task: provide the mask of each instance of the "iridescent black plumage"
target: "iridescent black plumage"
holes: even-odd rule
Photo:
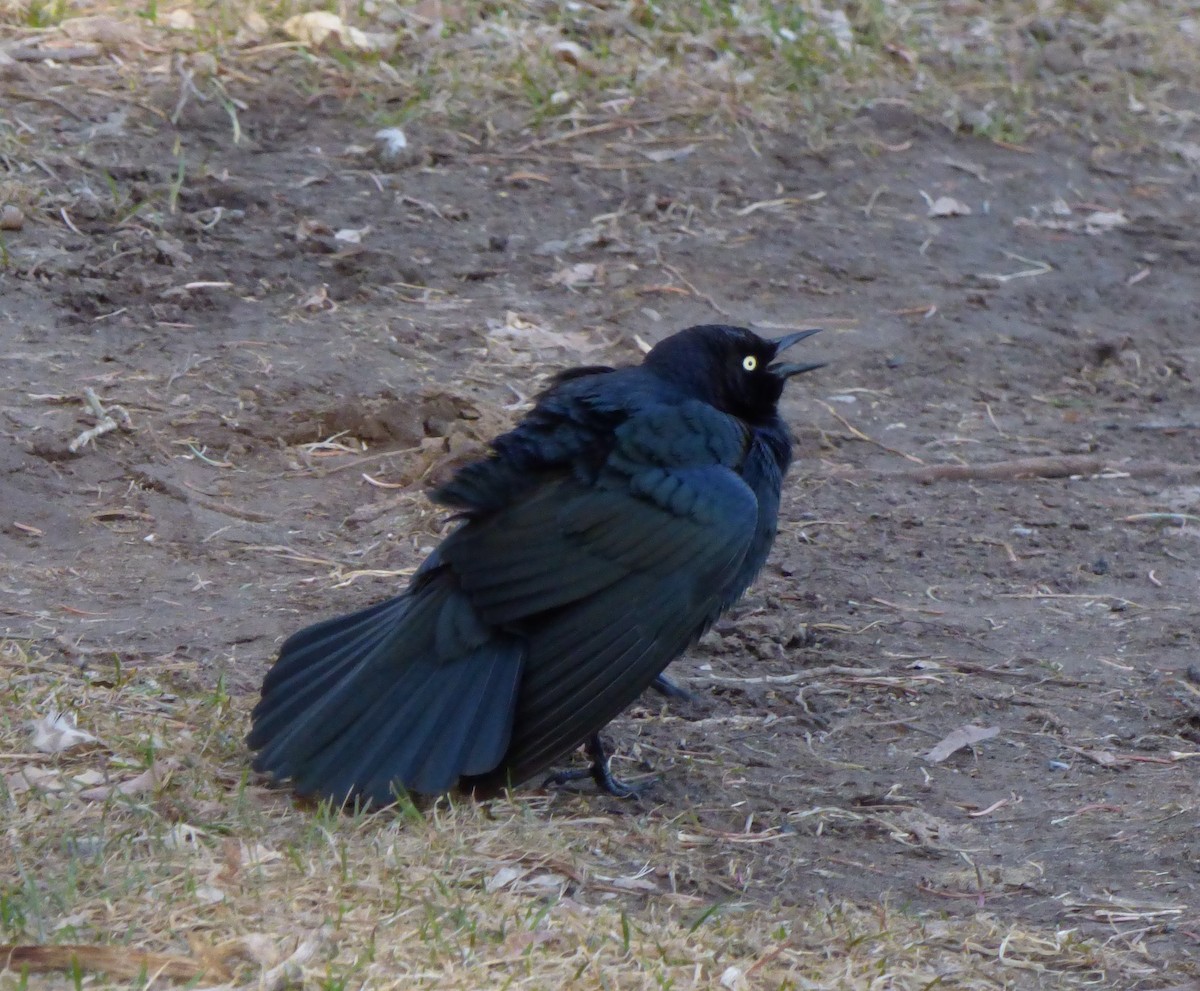
[[[399,790],[434,795],[460,785],[484,794],[526,780],[584,741],[596,742],[596,733],[638,696],[744,592],[764,563],[775,535],[782,480],[791,459],[791,442],[775,407],[788,377],[818,366],[772,364],[779,353],[811,332],[771,342],[740,328],[713,325],[689,328],[659,343],[638,367],[576,369],[561,375],[515,429],[494,440],[490,455],[465,467],[432,498],[459,511],[464,520],[427,559],[403,594],[356,613],[321,622],[290,637],[265,680],[248,739],[256,769],[291,782],[301,794],[387,803]],[[601,767],[597,779],[618,789]]]

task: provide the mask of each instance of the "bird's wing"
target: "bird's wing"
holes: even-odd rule
[[[660,409],[622,425],[604,471],[595,482],[563,476],[516,504],[462,527],[441,547],[440,558],[485,623],[521,634],[528,644],[512,741],[504,770],[517,781],[536,772],[617,715],[716,618],[725,603],[723,592],[741,569],[757,527],[758,507],[755,495],[734,470],[746,441],[741,425],[713,409],[687,406]]]
[[[739,421],[699,402],[657,407],[619,426],[603,469],[593,478],[561,470],[503,508],[473,517],[445,540],[436,553],[437,567],[448,566],[483,621],[498,628],[542,624],[542,614],[579,603],[613,585],[643,574],[669,576],[683,570],[699,579],[716,578],[731,560],[739,564],[752,538],[758,515],[758,500],[736,471],[749,445],[749,435]]]
[[[476,516],[499,510],[530,494],[549,477],[567,470],[576,472],[600,466],[609,453],[614,430],[629,417],[629,409],[620,400],[622,386],[638,380],[636,368],[618,372],[603,366],[590,366],[561,373],[550,388],[540,396],[537,404],[512,430],[491,441],[491,453],[459,468],[451,478],[430,493],[432,500]]]

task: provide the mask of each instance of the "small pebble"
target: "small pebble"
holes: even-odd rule
[[[395,157],[408,148],[407,136],[403,130],[398,128],[386,128],[376,132],[374,137],[383,155]]]
[[[6,230],[17,231],[23,229],[25,221],[25,217],[21,209],[13,204],[5,204],[0,210],[0,230]]]
[[[1050,760],[1048,763],[1048,768],[1053,771],[1065,771],[1070,769],[1070,764],[1056,760]]]
[[[374,154],[381,165],[390,168],[400,168],[413,165],[419,162],[421,157],[420,150],[410,142],[409,138],[402,129],[393,127],[379,130],[374,135]]]
[[[993,125],[993,119],[989,113],[981,109],[969,109],[961,114],[962,123],[973,132],[980,133],[988,131]]]

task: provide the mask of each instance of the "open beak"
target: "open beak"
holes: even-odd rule
[[[768,370],[777,377],[786,379],[792,376],[824,367],[825,362],[818,363],[773,363],[768,366]],[[777,356],[799,342],[820,332],[820,328],[805,330],[790,334],[775,341]]]

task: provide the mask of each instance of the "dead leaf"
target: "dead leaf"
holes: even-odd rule
[[[928,207],[928,217],[936,217],[970,216],[972,212],[971,208],[966,204],[950,196],[942,196],[935,200],[921,190],[922,197],[926,200]]]
[[[56,769],[27,766],[16,772],[6,776],[4,780],[7,792],[11,795],[21,794],[32,789],[45,792],[55,792],[60,791],[65,787]]]
[[[1094,235],[1104,233],[1129,223],[1128,218],[1120,211],[1094,211],[1084,218],[1084,229],[1086,233]]]
[[[390,52],[397,44],[397,34],[389,32],[366,32],[348,25],[336,14],[326,11],[311,11],[290,17],[283,23],[283,31],[307,46],[317,48],[332,40],[345,47],[367,52],[380,53]]]
[[[534,353],[547,349],[563,349],[584,353],[595,350],[603,344],[584,332],[574,331],[556,332],[521,316],[513,311],[508,311],[503,322],[493,319],[488,320],[488,338],[507,344],[516,352]]]
[[[172,238],[156,238],[153,245],[165,259],[174,265],[182,267],[192,262],[192,256],[184,250],[182,243]]]
[[[283,961],[262,974],[256,986],[259,991],[280,991],[292,985],[301,983],[302,968],[307,964],[325,948],[329,941],[325,932],[314,933],[310,938],[300,940],[295,950]]]
[[[572,288],[580,285],[591,284],[598,282],[598,274],[601,270],[599,265],[592,263],[578,263],[562,269],[550,277],[549,282],[553,285],[560,285],[566,288]]]
[[[164,835],[164,845],[169,849],[197,849],[201,844],[202,838],[209,835],[206,830],[181,822],[176,824]]]
[[[569,65],[582,72],[591,73],[596,72],[596,67],[585,49],[576,42],[568,41],[559,41],[551,46],[551,52],[555,59]]]
[[[244,13],[241,26],[240,26],[234,39],[235,45],[245,45],[257,43],[270,32],[270,24],[260,12],[251,10]]]
[[[324,310],[332,311],[337,309],[337,304],[328,297],[328,287],[323,284],[314,290],[298,304],[301,308],[310,312],[316,312]]]
[[[321,221],[310,218],[301,218],[296,225],[294,236],[298,242],[303,242],[309,239],[317,237],[328,236],[332,234],[332,229],[326,224]]]
[[[160,21],[167,29],[181,31],[194,31],[198,25],[194,16],[190,10],[182,8],[176,8],[165,15]]]
[[[524,870],[508,866],[501,868],[493,875],[484,882],[485,891],[491,893],[501,890],[511,884],[525,873]]]
[[[171,770],[171,763],[167,761],[156,761],[146,770],[131,779],[84,790],[78,796],[88,801],[103,801],[115,795],[132,797],[154,790],[160,786]]]
[[[997,736],[1000,732],[998,727],[982,727],[971,724],[967,724],[957,729],[948,735],[926,754],[925,759],[928,763],[940,763],[957,751],[962,748]]]
[[[283,25],[284,32],[308,46],[318,47],[330,37],[339,38],[346,26],[339,15],[326,11],[313,11],[288,18]]]
[[[51,710],[47,715],[29,724],[33,734],[33,747],[42,753],[59,753],[90,742],[96,742],[97,738],[91,734],[76,727],[75,718],[73,714]]]
[[[60,30],[66,37],[78,42],[91,42],[96,43],[107,49],[113,49],[136,42],[140,35],[140,29],[137,23],[106,15],[76,17],[65,20],[60,24]]]
[[[742,991],[747,985],[743,971],[739,968],[735,966],[729,966],[722,973],[719,979],[720,986],[730,991]]]
[[[349,244],[360,244],[365,236],[369,233],[371,229],[370,225],[360,229],[353,229],[347,228],[338,230],[334,235],[334,239]]]
[[[1084,749],[1080,748],[1072,748],[1075,752],[1096,764],[1106,767],[1114,767],[1121,766],[1125,761],[1112,752],[1107,750]]]
[[[188,935],[188,942],[192,951],[205,965],[227,972],[235,969],[233,964],[240,960],[266,969],[276,966],[282,958],[282,951],[278,944],[278,937],[261,933],[249,933],[232,938],[215,945],[205,945],[201,937],[195,934]]]

